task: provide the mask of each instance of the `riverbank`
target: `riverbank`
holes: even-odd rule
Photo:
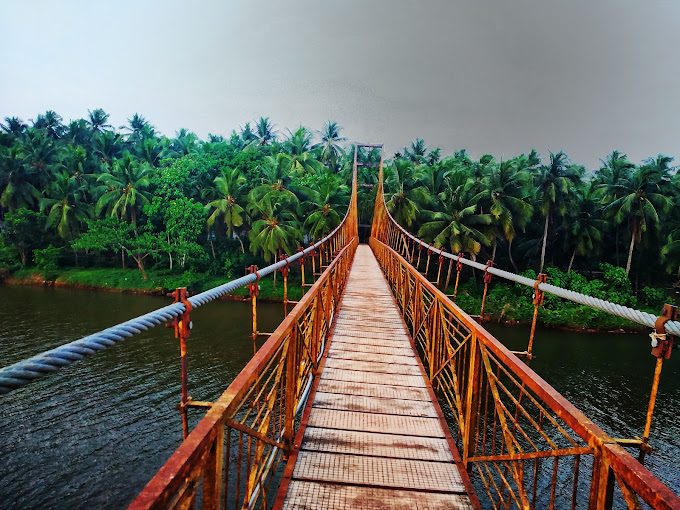
[[[163,296],[178,287],[189,287],[194,294],[227,282],[226,278],[187,271],[182,274],[171,274],[149,271],[145,280],[139,271],[116,269],[89,269],[70,268],[57,270],[46,279],[44,274],[34,269],[19,269],[2,282],[8,285],[29,285],[99,291]],[[645,332],[647,328],[621,318],[580,305],[561,301],[559,308],[543,306],[539,311],[538,322],[542,326],[559,330],[589,333],[608,333],[621,334]],[[529,288],[526,295],[513,299],[487,299],[484,317],[485,322],[509,325],[530,325],[533,312]],[[275,288],[272,276],[260,281],[259,299],[264,302],[283,302],[283,282],[279,277]],[[456,302],[469,314],[476,314],[481,306],[481,296],[473,287],[467,286]],[[289,276],[288,299],[295,301],[302,297],[299,275]],[[249,299],[248,287],[242,287],[223,297],[226,300],[241,301]],[[501,292],[495,291],[495,297],[500,297]]]
[[[147,271],[147,279],[137,270],[79,268],[61,269],[46,275],[37,270],[25,268],[15,271],[1,282],[7,285],[26,285],[76,289],[109,292],[164,296],[178,287],[188,287],[192,293],[197,293],[220,285],[234,279],[187,271],[182,274],[169,274],[162,272]],[[283,302],[283,280],[278,274],[276,288],[271,277],[260,280],[259,300],[272,302]],[[302,297],[301,282],[299,278],[288,276],[288,299],[297,301]],[[250,297],[247,286],[235,290],[223,297],[223,299],[241,301]]]

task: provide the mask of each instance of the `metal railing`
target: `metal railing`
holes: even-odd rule
[[[380,178],[370,244],[394,294],[414,341],[418,347],[432,385],[449,408],[453,417],[452,431],[462,452],[463,459],[481,495],[486,493],[488,506],[495,508],[581,508],[598,509],[611,508],[615,501],[630,508],[642,508],[642,501],[656,509],[680,508],[680,499],[640,463],[510,351],[453,302],[409,262],[414,256],[414,238],[394,222],[385,205]],[[442,276],[440,263],[437,280]],[[489,267],[479,264],[483,270]]]
[[[209,407],[207,414],[188,435],[185,440],[128,508],[134,509],[159,508],[193,508],[198,502],[206,509],[224,508],[245,509],[270,507],[276,494],[277,469],[290,451],[297,427],[297,417],[304,406],[326,345],[326,338],[345,285],[358,243],[356,164],[351,202],[343,222],[333,233],[315,246],[320,253],[330,248],[331,257],[327,261],[328,266],[221,396],[213,403],[199,403]],[[258,335],[254,324],[254,338]]]

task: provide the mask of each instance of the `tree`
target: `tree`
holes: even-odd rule
[[[264,196],[259,205],[261,213],[261,218],[254,221],[249,235],[250,243],[250,249],[253,254],[262,251],[265,261],[270,262],[278,254],[284,252],[290,255],[302,240],[302,235],[298,227],[299,223],[293,212],[287,207],[285,201],[281,200],[270,194]]]
[[[16,247],[19,254],[22,265],[26,265],[28,255],[35,249],[45,245],[45,227],[46,219],[44,215],[25,208],[20,208],[14,212],[8,212],[4,218],[4,228],[2,235],[6,242]]]
[[[94,110],[88,110],[88,120],[86,121],[88,125],[94,133],[98,133],[104,131],[109,128],[112,128],[112,125],[108,124],[109,115],[102,108],[98,108]]]
[[[540,210],[545,219],[542,243],[539,273],[543,272],[544,265],[549,223],[555,211],[562,215],[567,212],[567,201],[570,191],[570,184],[578,180],[579,174],[576,168],[567,165],[567,155],[561,151],[556,154],[550,153],[550,164],[541,166],[539,172],[535,177],[535,183]]]
[[[642,241],[642,235],[648,231],[658,229],[660,224],[658,211],[668,212],[672,204],[671,198],[663,194],[662,187],[664,177],[656,167],[646,165],[641,167],[628,179],[614,186],[608,187],[608,194],[619,197],[611,201],[605,208],[613,213],[614,220],[619,224],[627,223],[631,236],[625,274],[629,274],[630,270],[635,243]]]
[[[521,167],[521,162],[510,160],[493,167],[488,175],[483,178],[483,195],[484,201],[499,230],[508,242],[508,251],[511,263],[517,269],[512,258],[512,243],[516,235],[516,227],[524,230],[533,213],[533,208],[527,201],[529,197],[526,189],[529,176]],[[495,259],[496,243],[494,239],[492,260]]]
[[[83,201],[83,187],[78,185],[77,181],[69,176],[67,172],[63,172],[49,187],[44,198],[40,199],[41,210],[48,212],[46,227],[55,227],[60,237],[66,240],[71,240],[79,232],[81,224],[91,217],[91,206]]]
[[[5,117],[5,124],[0,124],[0,129],[12,135],[17,138],[21,137],[25,132],[28,126],[23,120],[18,117],[14,116],[15,117]]]
[[[443,210],[426,212],[426,221],[419,230],[418,235],[423,237],[426,241],[434,243],[435,247],[447,249],[452,253],[466,252],[470,254],[472,258],[479,253],[482,245],[487,246],[491,244],[491,237],[483,231],[493,222],[492,214],[482,214],[478,212],[478,204],[479,196],[473,193],[474,180],[467,178],[462,172],[455,175],[446,193]]]
[[[260,117],[256,125],[256,133],[259,145],[264,146],[268,145],[276,141],[276,134],[275,125],[270,122],[269,117]]]
[[[323,141],[318,145],[321,150],[320,161],[330,168],[335,168],[338,160],[342,153],[339,143],[346,140],[346,138],[340,136],[340,127],[336,122],[328,120],[325,124],[323,130],[319,132]]]
[[[601,209],[596,196],[596,185],[592,180],[576,191],[569,212],[569,218],[567,223],[565,240],[566,248],[572,252],[567,272],[571,272],[572,266],[576,255],[593,257],[599,253],[601,246],[602,236],[606,223],[601,218]]]
[[[413,163],[407,160],[395,160],[392,165],[386,168],[386,187],[387,191],[385,194],[386,204],[390,213],[398,223],[407,228],[411,227],[418,218],[420,209],[419,204],[426,204],[429,200],[427,190],[421,186],[417,186],[414,177],[414,172]]]
[[[32,208],[35,203],[41,194],[33,183],[37,183],[36,173],[31,165],[25,165],[23,160],[20,146],[16,145],[7,149],[0,147],[0,206],[9,211],[15,211],[21,208]]]
[[[206,218],[206,212],[201,204],[186,197],[181,197],[168,202],[164,216],[166,231],[166,237],[169,247],[168,252],[170,256],[170,269],[172,269],[172,254],[175,254],[178,261],[184,269],[188,259],[199,257],[205,253],[201,246],[197,243],[197,239],[203,230]],[[163,239],[163,232],[159,238]]]
[[[340,183],[340,177],[326,170],[317,186],[312,187],[300,187],[299,190],[306,199],[300,206],[301,212],[300,216],[305,218],[303,227],[313,241],[317,241],[337,227],[343,219],[338,209],[348,207],[349,191],[347,186]]]
[[[98,252],[107,251],[120,252],[123,268],[125,267],[123,252],[127,254],[134,259],[144,279],[148,279],[143,264],[146,258],[158,249],[158,239],[149,233],[146,225],[141,228],[139,234],[135,235],[132,225],[122,222],[112,216],[107,218],[92,220],[87,221],[88,229],[79,238],[70,244],[74,251],[81,249]]]
[[[150,182],[150,173],[148,165],[137,160],[127,151],[120,160],[114,161],[111,173],[103,173],[98,176],[97,180],[103,183],[105,187],[103,194],[96,204],[96,213],[100,214],[103,209],[110,215],[124,218],[129,214],[132,224],[136,226],[139,208],[149,202],[150,193],[146,190]]]
[[[312,136],[305,127],[300,127],[295,133],[291,133],[290,138],[284,142],[284,152],[277,155],[277,161],[283,172],[290,175],[301,176],[307,173],[314,173],[322,170],[323,166],[315,157],[311,150],[311,144]]]
[[[207,220],[208,227],[212,227],[215,222],[221,217],[227,228],[227,235],[231,238],[235,227],[237,228],[242,226],[244,221],[244,208],[239,202],[244,198],[243,187],[245,179],[237,169],[227,168],[223,170],[221,175],[214,180],[216,198],[210,202],[205,206],[206,210],[214,209]],[[243,244],[241,243],[242,251],[244,251]]]
[[[427,147],[423,139],[416,138],[416,140],[410,144],[410,148],[404,147],[404,157],[414,163],[416,166],[422,163],[426,162]]]

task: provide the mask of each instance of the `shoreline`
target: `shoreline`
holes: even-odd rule
[[[112,287],[108,287],[55,280],[29,279],[10,277],[0,281],[0,286],[4,285],[11,286],[28,286],[48,288],[59,288],[111,293],[145,295],[150,296],[167,297],[168,290],[160,289],[143,289]],[[217,300],[242,302],[246,302],[251,301],[249,297],[231,293],[217,298]],[[283,304],[283,299],[258,296],[258,301],[268,303],[279,303]]]
[[[48,288],[59,288],[129,294],[133,294],[166,297],[168,291],[161,289],[144,289],[109,287],[54,280],[16,278],[10,276],[0,281],[0,285],[17,286],[38,286]],[[635,328],[598,328],[578,327],[565,325],[549,324],[538,321],[537,324],[543,328],[574,332],[587,333],[630,334],[644,333],[647,329],[642,326]],[[530,326],[530,323],[512,319],[499,319],[485,314],[484,323],[492,323],[505,326]],[[217,299],[224,301],[249,302],[250,297],[231,293]],[[283,304],[283,298],[267,297],[258,297],[258,301],[271,304],[278,303]]]

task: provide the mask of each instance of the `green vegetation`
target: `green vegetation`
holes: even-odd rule
[[[589,279],[575,272],[565,272],[555,268],[546,268],[550,283],[561,287],[626,306],[657,314],[667,300],[666,291],[645,286],[635,297],[632,291],[632,285],[623,268],[604,263],[600,267],[600,277]],[[601,329],[607,330],[640,328],[638,324],[589,307],[566,301],[546,293],[543,306],[539,309],[539,322],[550,325],[574,328]],[[492,320],[530,323],[534,313],[533,296],[533,289],[519,284],[505,282],[494,279],[490,285],[484,311],[485,316]],[[471,314],[478,314],[481,306],[483,285],[471,278],[459,285],[457,304]],[[538,274],[532,270],[526,270],[523,275],[533,280]],[[452,285],[447,292],[453,293]]]
[[[267,116],[232,132],[228,138],[211,134],[205,142],[183,128],[172,138],[161,136],[143,116],[135,113],[119,131],[108,124],[108,113],[96,108],[86,118],[64,123],[59,115],[49,110],[28,124],[16,117],[6,117],[0,133],[0,268],[21,278],[35,271],[58,281],[133,289],[167,289],[184,284],[200,289],[243,275],[250,264],[264,265],[325,235],[340,223],[349,202],[353,147],[343,148],[340,126],[330,120],[316,135],[304,126],[282,137]],[[570,161],[564,152],[551,153],[545,162],[536,151],[499,161],[488,153],[475,161],[463,149],[445,157],[418,139],[385,163],[385,190],[388,207],[399,223],[436,246],[516,271],[546,271],[554,284],[582,288],[603,298],[649,308],[656,313],[673,281],[667,275],[680,275],[680,208],[672,207],[680,197],[680,181],[669,157],[660,155],[636,165],[618,150],[610,153],[593,172]],[[369,165],[359,167],[359,223],[370,224],[376,194],[378,151],[359,151],[358,160]],[[512,285],[494,283],[488,312],[525,321],[524,295]],[[549,323],[604,325],[608,320],[595,312],[548,300],[542,318]],[[615,267],[629,285],[620,296],[607,275]],[[461,301],[477,299],[481,290],[466,282]]]

